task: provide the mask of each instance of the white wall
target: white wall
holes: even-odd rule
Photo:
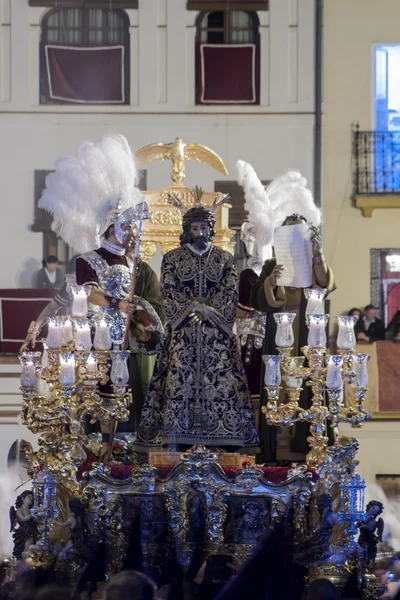
[[[400,432],[399,421],[385,421],[376,419],[363,424],[361,428],[354,428],[350,425],[346,424],[341,425],[340,429],[340,433],[349,437],[353,437],[357,439],[359,443],[359,450],[357,458],[360,462],[357,471],[365,480],[367,485],[376,483],[376,475],[383,475],[400,474],[399,448],[400,442]]]
[[[27,265],[39,264],[42,257],[42,235],[28,230],[33,221],[33,173],[35,169],[51,169],[57,157],[75,152],[84,139],[96,140],[104,134],[119,132],[126,136],[134,150],[148,143],[159,141],[170,142],[178,135],[186,141],[203,143],[215,150],[227,164],[230,179],[235,179],[235,161],[241,157],[252,163],[262,179],[270,179],[288,167],[299,168],[312,183],[314,55],[314,0],[270,0],[270,12],[259,12],[261,43],[261,106],[196,106],[194,97],[195,63],[195,20],[198,12],[185,10],[187,0],[148,0],[139,3],[139,10],[129,10],[131,41],[131,106],[39,105],[39,54],[40,22],[47,9],[31,8],[25,2],[0,0],[0,53],[2,65],[12,67],[0,70],[0,174],[4,210],[0,251],[7,259],[0,263],[0,287],[19,287]],[[213,191],[215,182],[221,175],[205,166],[187,163],[187,181]],[[169,184],[170,163],[153,163],[148,166],[148,189],[157,189]]]
[[[6,471],[8,454],[15,441],[23,439],[35,445],[36,436],[31,433],[26,427],[21,424],[22,397],[19,389],[20,383],[19,379],[20,369],[19,364],[0,364],[0,382],[1,380],[0,392],[0,475]],[[24,480],[28,478],[25,471],[25,479]]]
[[[352,148],[351,125],[359,121],[361,130],[374,130],[373,89],[374,76],[373,61],[373,45],[379,43],[399,43],[400,3],[396,0],[333,0],[326,0],[324,8],[324,31],[323,68],[324,74],[323,97],[323,176],[324,244],[326,256],[334,271],[338,289],[331,297],[331,313],[337,314],[356,306],[364,306],[370,302],[370,248],[399,248],[400,211],[396,209],[375,210],[371,218],[364,218],[360,210],[353,207],[351,199],[352,191]]]

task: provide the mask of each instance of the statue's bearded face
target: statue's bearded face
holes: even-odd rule
[[[193,246],[200,250],[204,250],[207,246],[210,240],[210,228],[206,221],[195,221],[197,222],[192,222],[190,226],[191,242]]]

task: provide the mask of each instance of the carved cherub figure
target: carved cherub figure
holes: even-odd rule
[[[15,507],[10,508],[10,513],[11,532],[13,532],[14,547],[13,554],[17,559],[23,558],[23,553],[27,551],[36,541],[38,537],[38,532],[37,523],[31,511],[34,501],[34,497],[31,490],[25,490],[16,498]]]
[[[382,542],[382,537],[384,526],[384,520],[378,516],[382,514],[384,508],[382,503],[378,501],[372,500],[367,505],[365,518],[357,524],[357,525],[360,530],[360,534],[357,542],[364,551],[369,562],[375,559],[377,554],[377,547],[379,542]]]
[[[87,531],[86,514],[85,508],[80,499],[73,498],[68,502],[69,510],[68,519],[64,522],[54,522],[54,524],[64,528],[69,528],[70,532],[70,538],[63,548],[61,552],[71,554],[77,554],[80,558],[84,556],[87,549],[86,544]]]

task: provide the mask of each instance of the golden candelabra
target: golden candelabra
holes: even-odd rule
[[[337,342],[340,354],[327,356],[326,329],[329,317],[321,312],[323,294],[322,290],[307,290],[308,312],[306,319],[309,330],[308,345],[300,349],[304,356],[292,357],[294,337],[292,324],[296,316],[294,313],[277,313],[273,316],[277,324],[277,333],[275,339],[278,355],[263,355],[265,367],[265,388],[268,398],[267,405],[261,408],[269,425],[289,427],[298,422],[308,422],[310,426],[310,435],[307,439],[310,447],[306,460],[308,467],[315,467],[321,465],[327,456],[328,438],[326,434],[327,420],[332,427],[336,438],[339,422],[347,422],[357,426],[372,416],[364,410],[363,402],[368,383],[367,366],[369,355],[354,353],[356,340],[354,332],[355,317],[338,317],[339,332]],[[304,382],[311,388],[312,394],[311,406],[306,409],[298,405]],[[344,402],[343,384],[346,380],[353,391],[353,398]],[[284,403],[280,402],[281,383],[283,378],[288,401]],[[320,312],[311,314],[312,309]],[[306,358],[308,366],[303,365]]]
[[[25,352],[20,355],[21,369],[21,389],[23,397],[22,420],[32,432],[40,434],[38,451],[29,457],[32,470],[36,473],[44,469],[58,475],[60,470],[69,477],[86,458],[84,447],[85,425],[88,420],[110,426],[114,423],[128,420],[128,405],[130,400],[129,375],[127,364],[129,352],[112,346],[109,322],[103,320],[95,324],[96,330],[93,350],[91,331],[94,325],[81,317],[53,317],[49,323],[49,333],[42,352]],[[102,396],[102,387],[110,382],[107,393]]]

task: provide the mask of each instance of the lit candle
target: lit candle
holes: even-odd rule
[[[85,318],[87,316],[88,308],[88,303],[87,298],[88,294],[87,290],[83,287],[77,286],[73,286],[72,289],[73,296],[72,311],[72,316],[77,317],[81,317]]]
[[[35,388],[37,384],[37,378],[36,367],[38,364],[41,356],[41,352],[25,352],[19,356],[19,360],[21,365],[21,374],[20,378],[21,386],[29,388]]]
[[[96,357],[92,354],[90,354],[87,359],[86,362],[86,369],[87,373],[92,373],[97,371],[97,362]]]
[[[368,377],[367,364],[370,359],[370,355],[366,354],[355,354],[353,361],[353,368],[356,373],[355,386],[360,388],[367,387],[368,383]]]
[[[265,371],[264,380],[265,386],[270,387],[276,387],[280,385],[281,381],[281,371],[280,373],[281,356],[277,355],[263,355],[262,359],[265,365]]]
[[[354,326],[357,321],[357,316],[340,316],[342,317],[337,317],[338,329],[337,345],[339,349],[344,350],[350,350],[354,348],[356,344],[356,338],[354,330]]]
[[[87,319],[84,319],[76,321],[76,326],[75,349],[78,351],[87,351],[91,350],[92,346],[91,334],[89,321]]]
[[[76,379],[75,370],[75,358],[73,354],[65,353],[60,356],[60,367],[59,380],[60,384],[66,386],[70,386],[74,384]]]
[[[322,289],[316,289],[308,288],[304,290],[304,294],[307,300],[307,304],[305,313],[306,315],[313,314],[324,314],[323,300],[326,294],[326,290]]]
[[[62,335],[62,320],[58,317],[54,317],[49,320],[48,329],[48,334],[46,344],[49,349],[58,349],[61,347]]]
[[[321,348],[326,347],[327,340],[326,331],[326,326],[329,319],[329,315],[319,314],[321,315],[308,315],[306,319],[307,319],[307,324],[309,328],[308,341],[308,345],[312,348]]]
[[[274,319],[277,325],[277,329],[275,338],[275,342],[278,347],[283,348],[288,348],[294,345],[294,339],[292,323],[297,314],[293,313],[274,313]]]
[[[129,372],[127,364],[127,358],[129,353],[126,351],[121,351],[117,352],[113,352],[112,357],[112,365],[111,372],[110,376],[112,383],[116,384],[123,385],[127,384],[129,380]]]
[[[327,374],[326,377],[326,387],[330,389],[341,389],[343,382],[342,375],[343,357],[339,355],[334,355],[326,357]]]
[[[62,346],[66,345],[72,341],[73,339],[73,333],[72,322],[68,317],[61,328],[61,344]]]
[[[111,348],[112,344],[110,328],[108,324],[105,319],[103,319],[96,324],[96,329],[94,339],[94,346],[96,350],[108,350]]]

